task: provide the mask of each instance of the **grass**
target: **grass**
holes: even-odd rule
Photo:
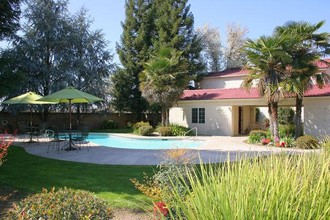
[[[152,207],[150,199],[138,191],[130,181],[131,178],[141,179],[144,173],[151,175],[156,166],[137,166],[115,165],[101,165],[82,163],[63,161],[39,157],[26,153],[24,149],[20,147],[10,146],[8,154],[5,162],[0,168],[0,187],[9,187],[22,192],[31,194],[40,192],[44,188],[49,189],[53,187],[59,188],[64,187],[85,190],[95,193],[97,197],[107,200],[112,207],[139,209],[137,208],[146,209]]]
[[[176,219],[220,219],[266,219],[291,220],[308,219],[312,220],[317,219],[329,219],[330,213],[330,162],[329,158],[330,154],[325,151],[319,154],[309,154],[289,156],[287,155],[275,155],[265,158],[258,158],[250,160],[242,160],[236,163],[229,162],[224,165],[203,165],[199,171],[191,172],[187,173],[189,181],[186,182],[185,189],[189,192],[184,196],[182,196],[181,190],[172,192],[174,199],[171,204],[175,213],[177,213]],[[181,173],[177,178],[183,177]]]

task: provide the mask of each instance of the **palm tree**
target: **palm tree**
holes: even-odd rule
[[[275,30],[275,35],[281,36],[285,35],[291,40],[283,45],[283,49],[292,56],[292,61],[289,65],[288,72],[284,85],[285,90],[289,93],[295,95],[296,103],[296,119],[295,123],[296,129],[295,137],[297,138],[303,134],[301,114],[302,110],[304,92],[310,88],[313,84],[312,80],[316,79],[317,86],[322,87],[324,83],[324,74],[320,74],[315,63],[317,61],[324,55],[330,53],[329,33],[316,33],[324,24],[326,22],[322,21],[315,24],[314,25],[306,22],[292,22],[284,26],[277,27]]]
[[[248,76],[245,79],[242,84],[242,88],[250,89],[255,81],[257,83],[258,89],[261,96],[267,97],[267,102],[269,109],[272,135],[275,141],[279,140],[278,124],[277,115],[278,103],[281,96],[281,89],[280,84],[282,81],[286,71],[286,64],[291,61],[291,56],[282,50],[282,46],[287,39],[281,36],[267,37],[263,36],[255,41],[249,39],[243,48],[247,55],[248,61],[246,68],[249,72]]]
[[[151,104],[155,104],[161,107],[162,125],[167,127],[169,124],[169,108],[172,107],[173,103],[179,99],[182,94],[184,89],[187,88],[189,80],[188,74],[186,70],[186,63],[184,59],[182,59],[182,53],[170,48],[161,48],[157,54],[150,59],[150,61],[145,64],[145,69],[140,75],[140,88],[142,92],[142,96],[146,98]]]

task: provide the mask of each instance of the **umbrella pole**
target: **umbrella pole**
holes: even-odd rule
[[[67,151],[74,150],[74,147],[71,145],[73,144],[72,139],[72,114],[71,116],[72,112],[71,105],[72,105],[72,101],[71,99],[67,99],[69,100],[69,148],[68,146]]]
[[[29,130],[30,134],[28,135],[30,135],[30,139],[29,142],[32,143],[33,142],[32,137],[32,106],[30,103],[30,115]]]
[[[71,116],[71,99],[69,99],[69,125],[70,133],[72,129]]]

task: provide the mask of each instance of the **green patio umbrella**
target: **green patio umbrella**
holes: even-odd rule
[[[2,104],[26,104],[30,105],[30,122],[29,126],[32,126],[32,105],[35,104],[39,104],[37,105],[44,104],[54,104],[53,102],[45,101],[36,101],[42,97],[44,97],[33,92],[28,92],[23,94],[12,98],[4,101]],[[32,142],[32,136],[30,136],[30,142]]]
[[[43,97],[43,96],[37,94],[33,92],[27,92],[27,93],[20,95],[4,101],[2,104],[54,104],[53,102],[45,101],[36,101],[39,99]]]
[[[71,112],[71,105],[74,103],[91,103],[101,101],[103,101],[103,99],[79,90],[73,87],[68,87],[66,88],[46,96],[42,98],[38,99],[38,101],[44,101],[60,103],[68,103],[69,105],[69,130],[72,131]],[[67,150],[73,150],[71,136],[70,134],[69,144],[69,148],[68,146]]]
[[[27,92],[27,93],[17,96],[7,100],[3,101],[2,104],[26,104],[30,105],[30,127],[32,124],[32,105],[35,104],[54,104],[54,102],[44,101],[36,101],[42,97],[44,97],[33,92]]]

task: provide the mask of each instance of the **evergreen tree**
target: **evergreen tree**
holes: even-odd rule
[[[70,15],[67,8],[68,0],[31,0],[27,2],[27,7],[25,13],[26,22],[22,30],[22,37],[14,45],[13,49],[16,54],[16,68],[25,73],[25,81],[16,92],[20,94],[27,91],[34,91],[44,96],[68,86],[74,86],[87,92],[91,92],[96,95],[105,97],[104,92],[110,75],[112,55],[106,48],[107,44],[103,37],[101,31],[90,31],[90,25],[91,21],[87,18],[85,9],[78,12],[76,16]],[[43,119],[47,120],[48,111],[49,106],[43,105],[44,110]]]
[[[1,0],[0,7],[0,40],[2,40],[5,38],[11,38],[19,28],[19,17],[21,13],[20,6],[20,0]]]
[[[117,44],[117,50],[121,64],[122,64],[123,68],[116,72],[112,79],[112,84],[113,88],[111,93],[113,101],[112,103],[116,110],[121,111],[130,111],[137,114],[137,120],[141,120],[142,113],[147,109],[147,103],[141,95],[139,81],[139,75],[143,70],[143,64],[149,59],[152,46],[152,39],[154,31],[153,22],[153,13],[150,0],[127,0],[125,5],[126,19],[122,24],[123,30],[119,44]]]
[[[16,53],[12,50],[7,50],[5,51],[1,51],[0,58],[0,98],[9,94],[18,87],[21,82],[23,76],[19,69],[15,67],[15,59]],[[13,39],[17,30],[19,29],[19,18],[21,13],[20,4],[20,0],[1,0],[0,5],[0,41],[5,40]]]
[[[117,50],[123,69],[119,70],[112,78],[112,81],[117,80],[119,82],[112,82],[113,87],[112,92],[113,104],[116,110],[123,111],[130,111],[138,114],[138,120],[141,114],[146,108],[146,101],[141,97],[139,75],[144,69],[143,65],[151,58],[150,54],[158,54],[160,49],[164,47],[169,47],[182,52],[180,59],[188,63],[187,69],[187,73],[194,74],[203,69],[203,64],[200,60],[201,44],[193,30],[194,18],[190,11],[190,6],[186,6],[187,0],[171,0],[167,1],[153,0],[127,0],[125,5],[126,9],[126,18],[124,23],[122,23],[123,31],[120,42],[117,46]]]
[[[163,47],[169,47],[177,50],[182,52],[182,58],[186,59],[188,64],[188,72],[193,75],[204,69],[204,65],[201,61],[200,56],[202,49],[202,45],[194,30],[194,19],[193,15],[190,11],[190,5],[187,5],[188,0],[169,0],[165,1],[161,0],[155,0],[153,6],[156,14],[155,19],[156,36],[153,40],[154,46],[156,51]]]

